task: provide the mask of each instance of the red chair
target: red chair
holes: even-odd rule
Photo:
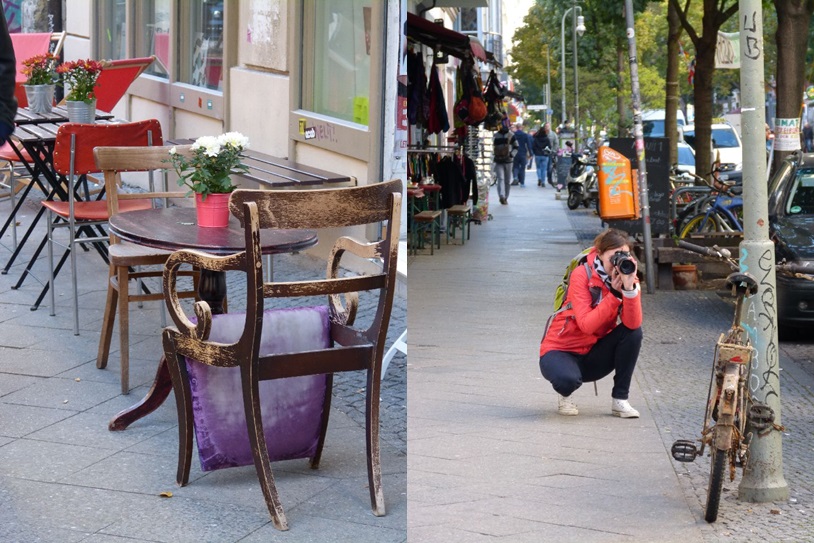
[[[27,79],[23,72],[23,62],[28,59],[34,56],[47,54],[49,51],[58,56],[60,54],[65,37],[65,32],[57,33],[14,33],[10,35],[15,53],[16,61],[15,95],[17,98],[19,107],[27,107],[27,98],[23,87],[22,86]]]
[[[127,91],[130,86],[152,63],[156,56],[118,60],[103,62],[103,67],[94,89],[97,100],[96,109],[106,112],[111,112]]]
[[[103,200],[90,200],[86,191],[84,200],[76,201],[77,177],[98,171],[94,156],[94,148],[104,146],[115,146],[122,147],[164,145],[160,123],[154,119],[144,121],[118,124],[90,124],[68,123],[61,126],[57,133],[53,157],[54,171],[67,177],[68,201],[45,200],[42,204],[48,211],[47,232],[49,271],[49,289],[52,317],[55,313],[54,278],[65,259],[70,254],[73,289],[74,323],[74,334],[79,336],[78,313],[78,286],[76,253],[73,249],[76,244],[94,243],[101,254],[107,255],[101,245],[109,240],[108,236],[99,226],[109,221],[108,203]],[[68,228],[69,236],[65,252],[55,272],[53,256],[54,229]],[[152,201],[147,199],[122,201],[119,207],[120,212],[152,208]],[[99,228],[98,235],[93,235],[93,228]]]

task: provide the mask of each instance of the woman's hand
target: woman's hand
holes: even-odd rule
[[[631,261],[634,263],[635,267],[633,272],[629,274],[621,274],[616,266],[613,268],[611,276],[611,284],[614,289],[618,291],[626,290],[627,291],[633,290],[638,282],[637,269],[637,264],[636,260],[631,258]]]

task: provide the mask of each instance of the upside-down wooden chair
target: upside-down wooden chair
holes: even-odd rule
[[[99,170],[95,164],[94,149],[100,146],[163,146],[163,139],[160,123],[155,119],[129,123],[111,124],[90,124],[68,123],[60,126],[57,133],[53,155],[54,170],[67,179],[68,201],[46,200],[41,203],[48,210],[47,225],[47,242],[49,266],[49,279],[47,287],[50,295],[50,314],[55,316],[54,280],[66,259],[70,256],[74,317],[74,335],[79,335],[77,257],[75,249],[77,244],[93,243],[106,259],[107,255],[103,248],[108,240],[108,235],[97,227],[108,222],[109,217],[107,203],[103,200],[91,200],[86,189],[84,200],[77,200],[77,183],[81,177]],[[68,229],[68,239],[65,251],[58,264],[54,267],[54,229]],[[120,211],[151,208],[153,203],[147,199],[121,201]]]
[[[232,195],[229,208],[245,228],[246,252],[220,258],[195,251],[177,251],[166,262],[164,279],[165,300],[175,326],[164,329],[163,342],[179,413],[179,452],[177,481],[182,487],[189,482],[193,425],[203,471],[253,463],[275,528],[286,530],[288,526],[274,481],[269,461],[307,457],[315,470],[319,464],[328,424],[333,372],[365,371],[367,375],[366,400],[366,450],[371,505],[375,516],[385,515],[379,448],[379,402],[382,361],[395,288],[402,187],[399,179],[362,187],[307,191],[266,191],[236,190]],[[345,235],[337,240],[328,259],[326,280],[264,283],[259,238],[261,229],[321,229],[385,223],[383,240],[363,243]],[[181,263],[218,271],[238,270],[247,273],[247,312],[212,316],[207,302],[195,302],[195,322],[183,312],[176,294],[176,274]],[[364,258],[382,260],[381,273],[339,278],[340,261],[345,252]],[[264,298],[328,295],[327,306],[264,310]],[[359,291],[378,292],[378,303],[370,327],[354,327]]]
[[[129,303],[136,302],[164,300],[162,291],[146,292],[140,288],[140,280],[152,277],[161,279],[164,267],[155,269],[156,265],[163,265],[172,253],[127,242],[110,233],[110,244],[108,248],[109,268],[109,277],[104,315],[97,356],[97,368],[104,370],[107,366],[114,325],[118,314],[120,350],[121,394],[129,394]],[[152,175],[160,173],[162,178],[166,180],[163,174],[172,167],[168,161],[167,147],[148,147],[97,147],[94,151],[97,168],[103,172],[106,192],[108,217],[112,217],[125,209],[133,201],[140,203],[147,199],[155,205],[166,206],[188,197],[187,191],[180,192],[163,190],[154,190],[154,180],[150,180],[148,192],[121,192],[121,172],[148,172]],[[179,298],[191,298],[196,296],[198,274],[190,270],[182,273],[193,276],[193,290],[179,293]],[[189,151],[189,146],[176,146],[177,152],[182,153]],[[133,292],[130,288],[131,280],[136,280],[138,285]]]

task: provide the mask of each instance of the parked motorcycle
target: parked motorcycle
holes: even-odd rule
[[[577,208],[581,204],[588,208],[594,203],[598,202],[598,182],[596,170],[596,159],[594,154],[578,153],[572,157],[572,163],[567,180],[567,185],[568,195],[567,204],[568,208],[572,210]]]

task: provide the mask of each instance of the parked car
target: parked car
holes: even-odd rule
[[[769,215],[770,235],[775,244],[776,261],[793,263],[810,268],[814,274],[814,154],[804,154],[798,151],[789,155],[783,162],[770,182],[769,193]],[[781,327],[801,327],[814,325],[814,282],[782,273],[777,273],[777,286],[778,316]]]
[[[721,165],[719,169],[721,173],[720,179],[739,182],[742,178],[742,171],[743,151],[741,138],[733,127],[727,123],[715,123],[711,125],[712,131],[712,160],[716,160],[716,154],[720,159]],[[697,154],[695,138],[695,125],[686,125],[683,129],[684,140],[694,148]],[[706,170],[699,175],[706,175]]]
[[[677,145],[677,167],[679,171],[695,174],[696,170],[695,159],[695,155],[694,151],[690,145],[684,142],[679,141]],[[693,181],[693,177],[690,175],[678,176],[684,178],[688,181]]]

